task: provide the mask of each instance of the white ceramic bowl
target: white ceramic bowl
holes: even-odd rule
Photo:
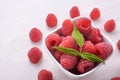
[[[64,73],[69,77],[72,79],[79,79],[80,77],[87,76],[87,75],[93,73],[91,72],[97,71],[95,70],[102,66],[107,65],[102,63],[101,63],[96,66],[96,67],[89,71],[82,74],[77,75],[79,74],[74,74],[63,68],[60,63],[56,60],[49,50],[46,45],[45,41],[44,39],[44,44],[47,52],[51,58],[52,58],[55,63],[56,65],[57,63],[59,70],[60,68],[62,72],[63,70],[63,74]],[[104,42],[106,42],[112,45],[114,51],[114,46],[111,40],[101,32]],[[60,29],[57,29],[48,34],[47,35],[45,38],[49,35],[57,31],[58,30]],[[107,58],[105,61],[105,63],[108,59],[109,61],[110,56],[111,58],[113,51]],[[96,27],[93,25],[92,23],[93,27]],[[77,19],[76,17],[75,19]]]

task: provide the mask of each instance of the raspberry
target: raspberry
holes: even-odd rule
[[[99,52],[98,55],[100,58],[105,59],[112,53],[113,49],[111,45],[107,43],[103,42],[102,42],[95,44],[96,50]]]
[[[57,17],[54,15],[56,14],[50,13],[47,15],[46,22],[47,26],[51,28],[56,26],[57,24]]]
[[[55,60],[60,61],[60,56],[64,53],[58,52],[60,51],[55,51],[53,54],[53,56],[57,59]]]
[[[62,24],[62,32],[64,36],[70,35],[72,33],[74,25],[73,24],[71,20],[69,19],[68,19],[64,20],[64,22]]]
[[[102,37],[100,30],[97,28],[93,28],[88,38],[88,40],[89,40],[93,43],[97,43],[102,41],[103,40]]]
[[[53,76],[51,72],[45,69],[42,69],[38,74],[38,80],[53,80]]]
[[[118,76],[116,77],[111,78],[111,80],[120,80],[120,77]]]
[[[118,39],[117,46],[120,51],[120,40],[119,41]]]
[[[61,40],[59,35],[56,33],[52,33],[54,34],[50,34],[50,35],[46,37],[46,45],[49,50],[54,50],[53,46],[54,48],[54,46],[58,46]]]
[[[88,36],[90,34],[92,27],[91,26],[91,22],[88,18],[84,17],[82,18],[80,18],[76,20],[76,26],[81,33],[85,36]]]
[[[109,19],[111,20],[106,21],[104,25],[104,29],[108,32],[112,32],[115,28],[115,21],[113,19]]]
[[[91,41],[85,41],[83,48],[82,47],[83,52],[89,52],[95,54],[96,53],[96,49],[94,45]]]
[[[41,50],[39,48],[35,47],[34,47],[30,49],[28,53],[28,57],[31,63],[35,64],[39,62],[40,59],[41,61],[42,54]]]
[[[73,6],[70,10],[70,14],[71,18],[74,18],[80,16],[80,14],[79,10],[77,6]]]
[[[95,8],[91,11],[90,16],[90,18],[93,20],[98,20],[96,19],[100,18],[101,14],[99,8]]]
[[[66,36],[62,41],[59,46],[66,47],[66,48],[70,48],[77,49],[78,47],[76,42],[71,35],[67,36]]]
[[[41,40],[42,38],[42,32],[37,28],[32,28],[29,33],[30,40],[34,42],[37,42]]]
[[[65,54],[61,55],[60,59],[60,63],[63,67],[64,68],[68,70],[72,69],[76,66],[78,59],[77,57],[69,54]]]
[[[83,59],[80,59],[79,63],[78,61],[77,69],[80,73],[84,73],[94,68],[94,63]]]

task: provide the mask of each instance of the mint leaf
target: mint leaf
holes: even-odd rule
[[[75,25],[72,33],[72,36],[80,47],[82,47],[84,44],[84,38],[82,34],[80,32],[76,27]]]
[[[63,53],[71,54],[72,55],[81,57],[80,56],[80,52],[79,52],[76,50],[71,48],[67,48],[58,46],[54,46],[54,48]]]
[[[91,53],[87,52],[82,52],[80,53],[81,57],[82,58],[92,62],[103,62],[105,64],[103,60],[97,56]]]

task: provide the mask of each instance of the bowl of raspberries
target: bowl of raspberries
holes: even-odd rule
[[[54,31],[47,35],[44,41],[45,41],[45,46],[49,54],[53,60],[63,72],[67,75],[72,78],[79,78],[84,76],[93,72],[97,69],[102,65],[105,65],[105,62],[109,59],[112,54],[114,48],[113,47],[113,43],[97,28],[93,25],[91,20],[89,18],[85,17],[76,17],[78,18],[71,19],[67,19],[63,21],[62,26],[62,27]]]

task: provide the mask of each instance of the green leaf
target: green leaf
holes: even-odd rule
[[[76,27],[75,25],[72,33],[72,36],[80,47],[82,47],[84,44],[84,38],[82,34],[80,32]]]
[[[80,52],[81,58],[82,58],[92,62],[103,62],[105,64],[103,60],[97,56],[91,53],[87,52],[82,52],[81,54]]]
[[[71,48],[67,48],[58,46],[54,46],[54,48],[63,53],[71,54],[72,55],[81,57],[80,56],[80,52],[79,52],[76,50]]]

